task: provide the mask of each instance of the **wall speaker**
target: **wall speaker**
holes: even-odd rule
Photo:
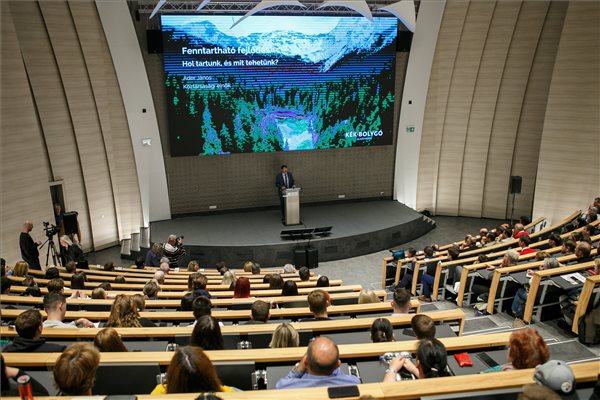
[[[154,30],[148,29],[146,31],[147,45],[147,49],[148,53],[153,54],[163,54],[163,49],[162,34],[161,30]]]
[[[413,33],[409,31],[399,30],[398,32],[396,44],[396,51],[399,52],[409,52],[410,50],[412,41]]]
[[[510,194],[517,194],[521,193],[522,181],[522,177],[520,176],[510,176],[510,186],[509,191],[510,189]]]

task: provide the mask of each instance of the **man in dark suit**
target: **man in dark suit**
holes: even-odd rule
[[[282,220],[285,220],[285,209],[284,200],[283,196],[285,189],[294,187],[295,186],[293,175],[289,171],[287,165],[281,165],[281,173],[277,174],[275,183],[277,188],[280,202],[280,206],[282,214]]]
[[[41,270],[38,247],[40,244],[40,242],[35,242],[30,235],[33,228],[33,224],[29,221],[25,221],[22,232],[21,232],[19,241],[22,259],[28,263],[31,269]]]

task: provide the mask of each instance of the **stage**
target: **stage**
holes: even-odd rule
[[[239,268],[247,259],[258,262],[263,266],[279,266],[293,262],[293,250],[298,247],[306,247],[308,240],[293,241],[280,238],[280,232],[287,229],[310,228],[333,226],[332,235],[310,239],[310,246],[318,249],[319,261],[329,261],[348,258],[380,251],[412,240],[426,233],[435,227],[435,222],[399,202],[388,200],[349,202],[324,205],[301,205],[301,225],[287,227],[280,222],[280,209],[236,212],[180,218],[151,223],[151,242],[165,242],[170,233],[185,237],[184,244],[191,259],[195,259],[204,265],[213,265],[217,262],[224,260],[229,267]]]

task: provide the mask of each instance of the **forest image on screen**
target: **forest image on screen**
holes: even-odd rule
[[[393,125],[396,19],[379,17],[371,21],[363,17],[253,16],[231,27],[241,17],[228,15],[163,15],[161,19],[164,49],[164,72],[172,156],[212,155],[251,152],[265,152],[341,148],[360,146],[389,145],[393,143]]]

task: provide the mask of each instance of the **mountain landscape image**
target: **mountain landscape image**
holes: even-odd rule
[[[393,95],[397,21],[393,18],[375,18],[373,22],[364,18],[344,17],[252,17],[232,29],[231,16],[163,16],[164,67],[171,136],[171,152],[173,156],[229,154],[244,152],[263,152],[368,146],[392,143]],[[243,30],[237,28],[253,19]]]

